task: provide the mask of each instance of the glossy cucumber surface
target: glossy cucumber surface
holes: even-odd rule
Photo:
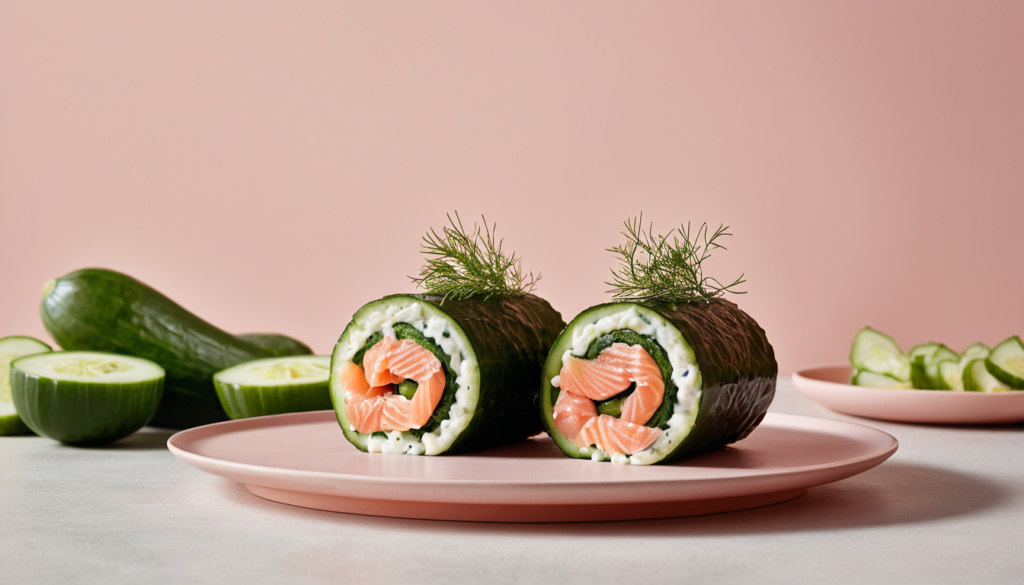
[[[296,339],[286,335],[273,333],[248,333],[235,336],[243,341],[257,345],[270,351],[277,356],[309,355],[313,354],[312,349],[304,343]]]
[[[214,326],[185,309],[155,289],[127,275],[106,269],[82,269],[47,283],[41,305],[41,315],[45,328],[64,350],[103,351],[138,357],[155,362],[166,370],[166,381],[163,399],[151,424],[171,428],[185,428],[228,419],[220,404],[212,382],[214,373],[240,363],[275,355],[271,350],[243,340]]]
[[[11,369],[12,394],[16,408],[24,421],[35,433],[65,443],[76,445],[99,445],[111,442],[131,434],[151,420],[160,402],[164,379],[164,370],[148,360],[99,352],[60,351],[23,357],[13,361]]]

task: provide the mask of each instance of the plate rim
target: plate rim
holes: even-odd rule
[[[830,427],[855,431],[854,440],[871,450],[855,457],[814,465],[760,470],[754,473],[714,477],[686,478],[661,476],[634,479],[530,481],[510,482],[506,480],[456,479],[427,479],[403,477],[387,477],[307,470],[298,470],[218,459],[189,451],[186,445],[216,434],[227,426],[237,431],[311,422],[326,422],[319,419],[334,411],[316,411],[227,421],[180,431],[168,439],[168,449],[182,461],[205,472],[234,481],[238,480],[213,471],[208,468],[225,468],[267,476],[283,476],[287,478],[320,481],[326,480],[358,484],[356,488],[383,486],[412,485],[431,488],[467,488],[496,493],[513,486],[517,489],[530,491],[575,488],[585,490],[592,494],[624,488],[662,490],[669,486],[687,487],[687,491],[697,491],[709,485],[726,483],[777,482],[827,470],[840,477],[808,484],[808,488],[846,478],[881,464],[895,453],[899,445],[898,440],[885,431],[860,423],[785,413],[767,413],[766,420],[770,424],[777,419],[776,425],[791,427],[795,424],[825,426],[828,433]],[[440,501],[435,498],[419,498],[419,501]],[[680,491],[678,499],[687,499],[686,494]],[[262,485],[257,482],[239,482],[248,485]],[[831,434],[842,434],[842,431],[831,430]]]
[[[993,397],[1024,396],[1024,390],[1011,390],[1000,392],[965,392],[944,390],[922,389],[897,389],[879,388],[868,386],[857,386],[819,379],[806,375],[807,372],[829,368],[842,368],[852,371],[852,366],[848,363],[830,363],[825,364],[803,367],[793,371],[791,376],[798,390],[805,392],[796,381],[797,378],[826,386],[836,391],[855,391],[865,393],[877,393],[888,396],[897,396],[944,397],[955,396],[957,400],[973,400],[983,396],[987,400]],[[936,398],[941,401],[947,398]]]
[[[835,412],[875,420],[903,423],[941,425],[1012,425],[1024,422],[1024,391],[1016,390],[990,393],[909,389],[888,389],[856,386],[819,378],[821,370],[843,370],[849,373],[853,368],[847,363],[835,363],[801,368],[791,375],[794,387],[811,400]]]

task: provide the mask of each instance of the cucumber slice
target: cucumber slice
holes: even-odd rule
[[[944,361],[959,361],[959,354],[944,345],[940,344],[935,353],[925,360],[925,370],[929,383],[929,389],[947,389],[939,373],[939,364]]]
[[[910,350],[909,355],[911,363],[911,374],[910,379],[915,389],[929,389],[934,390],[943,389],[943,383],[940,379],[938,368],[940,362],[947,360],[959,360],[959,355],[945,345],[938,343],[928,343],[916,346]]]
[[[964,389],[962,379],[962,369],[959,360],[947,359],[938,363],[938,389],[942,390],[963,391]]]
[[[23,357],[12,362],[11,371],[12,396],[18,412],[28,427],[38,434],[64,443],[76,445],[96,445],[108,443],[131,434],[146,424],[155,414],[162,395],[165,372],[159,365],[144,359],[99,352],[60,351]]]
[[[974,343],[966,348],[960,355],[960,363],[964,366],[975,359],[983,359],[989,357],[990,351],[988,347],[981,343]]]
[[[940,344],[934,343],[926,343],[914,347],[908,352],[911,368],[911,374],[910,379],[914,388],[919,389],[927,389],[930,385],[927,377],[925,365],[927,359],[933,356],[938,349]]]
[[[851,365],[856,369],[889,376],[900,381],[909,381],[911,373],[909,360],[894,339],[868,327],[864,327],[857,332],[853,341],[850,357]]]
[[[10,363],[20,357],[53,351],[51,347],[43,342],[30,337],[20,336],[0,337],[0,436],[26,434],[31,432],[16,411],[12,398],[10,380]]]
[[[909,382],[897,380],[893,377],[864,370],[859,370],[854,375],[851,383],[856,386],[890,389],[911,389],[912,385]]]
[[[330,371],[330,356],[317,356],[313,355],[270,358],[252,361],[226,369],[214,374],[213,381],[222,406],[232,419],[296,412],[333,409],[328,386]]]
[[[986,368],[996,378],[1011,389],[1024,390],[1024,345],[1018,336],[1014,336],[995,346],[985,361]]]
[[[973,392],[999,392],[1010,390],[988,371],[985,359],[975,359],[968,363],[967,367],[964,369],[963,378],[964,390]]]

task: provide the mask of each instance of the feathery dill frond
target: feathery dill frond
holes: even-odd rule
[[[479,296],[486,298],[493,296],[521,296],[531,292],[541,277],[530,272],[524,274],[521,267],[521,259],[513,252],[506,254],[503,249],[503,241],[496,238],[496,224],[489,227],[482,215],[482,227],[474,223],[472,231],[465,229],[456,211],[454,219],[448,214],[449,226],[443,227],[440,234],[432,228],[423,238],[421,252],[428,257],[418,277],[409,277],[416,285],[430,293],[458,300]]]
[[[723,224],[711,234],[705,222],[693,233],[689,223],[673,229],[664,235],[654,234],[652,224],[644,231],[641,216],[625,221],[625,244],[608,249],[619,257],[619,267],[611,269],[613,280],[605,283],[613,288],[609,291],[615,300],[678,303],[696,301],[708,302],[726,293],[745,294],[732,289],[745,281],[743,274],[730,284],[725,285],[716,279],[703,275],[703,264],[710,256],[713,249],[727,249],[716,241],[720,238],[731,235]]]

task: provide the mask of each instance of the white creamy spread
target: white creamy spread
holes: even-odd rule
[[[587,324],[578,323],[572,333],[572,348],[563,354],[563,365],[569,356],[584,356],[594,341],[600,337],[617,330],[627,329],[654,339],[665,351],[672,368],[672,381],[678,390],[672,413],[667,422],[668,427],[650,447],[631,455],[617,455],[610,457],[612,462],[618,464],[649,464],[659,460],[672,451],[687,436],[695,421],[699,408],[702,389],[699,370],[692,350],[677,329],[655,312],[636,306],[632,306],[626,310],[602,317],[595,322]],[[591,460],[608,460],[610,455],[598,448],[589,446]],[[558,387],[561,376],[553,376],[551,386]],[[588,450],[581,450],[585,455]]]
[[[350,361],[372,335],[378,332],[395,339],[394,324],[404,323],[414,327],[438,345],[448,357],[448,364],[452,372],[456,373],[456,389],[455,400],[449,410],[447,419],[443,420],[437,430],[423,434],[421,439],[407,431],[385,431],[387,438],[370,435],[365,439],[368,452],[425,455],[435,455],[447,450],[462,431],[466,429],[477,406],[479,387],[478,365],[467,339],[451,328],[448,320],[438,316],[425,316],[429,309],[425,309],[424,303],[408,298],[397,298],[390,304],[359,318],[351,326],[352,332],[338,349],[340,359]]]

